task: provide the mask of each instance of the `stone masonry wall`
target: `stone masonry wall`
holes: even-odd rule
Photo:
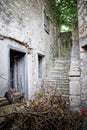
[[[79,44],[78,29],[78,23],[79,22],[75,21],[71,24],[73,25],[72,36],[72,45],[71,58],[71,62],[69,75],[70,83],[70,107],[76,110],[79,110],[80,108],[81,102],[80,95],[81,97],[80,86],[80,53]]]
[[[72,41],[72,32],[61,32],[60,35],[60,39],[59,52],[59,57],[64,58],[70,59],[71,55]]]
[[[42,80],[46,76],[47,72],[47,68],[48,70],[50,66],[54,57],[57,57],[58,49],[57,44],[57,40],[56,38],[57,34],[57,30],[55,20],[51,19],[49,22],[49,27],[50,31],[49,34],[45,31],[44,30],[44,8],[46,8],[48,12],[50,9],[52,5],[50,4],[51,2],[39,0],[0,0],[0,35],[5,37],[9,37],[13,39],[17,40],[21,42],[26,43],[28,44],[30,48],[32,48],[31,54],[28,55],[28,72],[27,70],[28,76],[28,94],[31,95],[36,91],[36,85],[37,87],[39,83],[38,82]],[[43,74],[41,79],[38,78],[38,54],[42,55],[44,56],[43,67]],[[2,44],[2,40],[0,43],[0,55],[3,54]],[[3,65],[2,59],[2,57],[1,56],[0,63],[1,69]],[[6,71],[4,69],[3,72],[5,71],[5,74],[7,73],[8,75],[8,71]],[[8,70],[8,64],[6,69],[7,70]],[[3,87],[3,84],[0,85]],[[21,45],[20,48],[21,50]],[[1,70],[0,72],[1,74]],[[12,45],[13,47],[13,44]],[[6,52],[7,54],[7,51]]]
[[[79,30],[79,34],[80,48],[80,55],[81,69],[80,86],[81,84],[81,100],[82,110],[84,107],[87,108],[87,0],[78,0],[78,16]]]

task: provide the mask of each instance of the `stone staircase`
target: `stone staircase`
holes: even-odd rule
[[[54,63],[54,65],[49,72],[47,78],[46,76],[46,80],[47,86],[54,87],[55,87],[56,91],[60,92],[65,98],[69,99],[69,77],[68,73],[69,75],[70,64],[70,60],[69,59],[65,59],[61,58],[62,59],[56,59]]]

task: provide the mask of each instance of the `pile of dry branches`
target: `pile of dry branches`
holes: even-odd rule
[[[51,93],[49,92],[40,92],[35,96],[35,100],[30,101],[24,105],[24,110],[18,111],[5,115],[5,117],[4,121],[0,123],[0,130],[82,130],[82,119],[81,115],[77,112],[72,112],[66,104],[66,102],[60,94],[56,92]]]

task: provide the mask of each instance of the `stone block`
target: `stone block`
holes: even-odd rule
[[[80,83],[78,79],[78,78],[73,80],[73,77],[71,81],[70,79],[70,95],[80,95],[81,94],[80,90],[81,92],[80,87]]]
[[[81,101],[80,96],[71,96],[69,97],[70,101],[70,106],[73,107],[79,107],[81,105]]]

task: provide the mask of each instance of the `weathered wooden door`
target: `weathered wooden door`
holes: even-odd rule
[[[15,91],[20,92],[25,92],[25,53],[20,52],[12,50],[10,52],[10,72],[11,86]]]
[[[25,83],[25,69],[24,56],[21,57],[19,56],[14,64],[14,74],[13,72],[14,76],[14,86],[16,91],[24,91]]]

